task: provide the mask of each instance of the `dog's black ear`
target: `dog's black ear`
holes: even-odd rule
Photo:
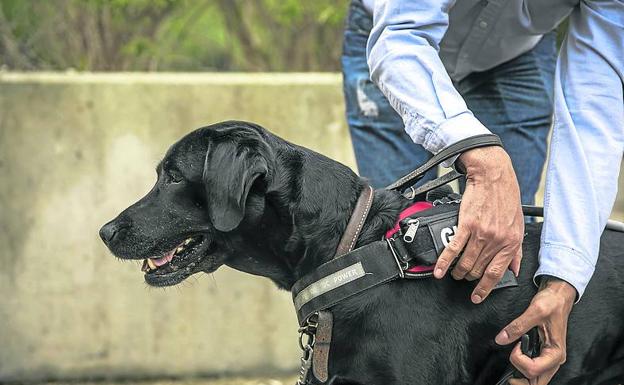
[[[268,171],[266,145],[262,139],[256,138],[242,138],[235,135],[226,135],[215,138],[211,141],[206,155],[203,173],[203,179],[207,196],[207,204],[210,218],[215,228],[220,231],[227,232],[236,228],[242,220],[245,214],[245,207],[249,192],[255,182],[267,175]]]

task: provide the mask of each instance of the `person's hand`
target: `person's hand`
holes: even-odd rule
[[[514,379],[509,381],[511,385],[547,385],[559,368],[566,361],[566,339],[568,318],[577,294],[573,286],[564,281],[550,277],[543,277],[540,289],[524,313],[504,328],[495,338],[496,343],[500,345],[507,345],[518,339],[532,328],[537,326],[540,333],[541,351],[539,357],[531,358],[521,353],[520,342],[514,348],[510,356],[510,362],[528,379]]]
[[[459,157],[459,162],[464,166],[466,173],[466,186],[460,207],[457,233],[441,253],[434,270],[434,276],[439,279],[445,275],[453,260],[463,253],[452,271],[452,278],[474,280],[481,278],[471,296],[472,303],[481,303],[489,294],[509,267],[518,275],[522,253],[521,247],[524,233],[524,220],[521,207],[519,186],[509,156],[500,146],[491,146],[471,150],[464,153]]]

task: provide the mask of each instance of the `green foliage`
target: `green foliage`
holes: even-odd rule
[[[328,0],[0,0],[0,64],[13,69],[28,70],[43,69],[60,70],[70,68],[81,70],[222,71],[314,71],[339,69],[342,27],[349,0],[332,1]]]

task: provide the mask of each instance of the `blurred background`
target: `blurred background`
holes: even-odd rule
[[[131,71],[338,71],[341,46],[341,31],[348,4],[346,0],[316,0],[312,1],[288,0],[150,0],[2,0],[0,10],[0,52],[3,64],[7,69],[33,70]]]
[[[321,0],[0,0],[0,249],[0,383],[97,381],[237,385],[278,385],[292,382],[299,362],[295,316],[289,293],[280,292],[267,280],[223,268],[212,275],[198,275],[173,288],[156,289],[145,286],[138,264],[121,262],[112,257],[96,235],[99,227],[148,191],[155,180],[154,168],[170,144],[194,128],[228,119],[251,120],[283,137],[321,152],[354,168],[354,160],[344,114],[340,61],[342,28],[349,1]],[[624,199],[620,193],[613,217],[623,219]]]
[[[147,288],[137,264],[119,262],[110,255],[98,237],[98,228],[148,191],[155,180],[154,168],[170,144],[194,128],[228,119],[254,120],[287,139],[313,148],[352,166],[354,162],[345,122],[339,66],[343,22],[348,1],[227,0],[0,0],[0,247],[0,355],[0,382],[79,381],[179,381],[195,378],[193,384],[211,383],[240,385],[293,383],[299,362],[296,319],[289,293],[278,291],[270,281],[222,268],[212,276],[198,275],[171,289]]]

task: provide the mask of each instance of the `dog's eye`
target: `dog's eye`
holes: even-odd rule
[[[168,174],[170,183],[180,183],[184,181],[184,178],[178,173],[174,171],[170,171],[166,174]]]

